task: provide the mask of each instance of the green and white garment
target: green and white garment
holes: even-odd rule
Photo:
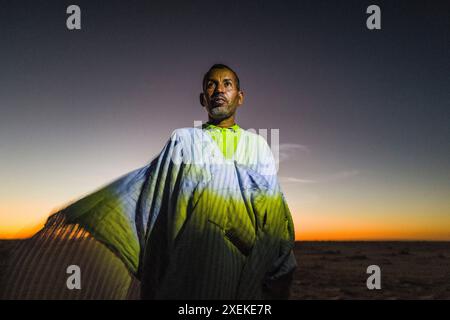
[[[233,126],[225,128],[219,127],[209,123],[205,123],[202,127],[211,137],[216,143],[221,151],[223,155],[226,159],[231,159],[236,151],[240,138],[242,130],[236,123]]]
[[[296,262],[293,254],[294,230],[291,215],[277,179],[273,156],[265,138],[236,126],[224,129],[207,124],[199,128],[184,128],[175,130],[159,155],[144,167],[129,173],[110,184],[72,204],[50,217],[45,227],[31,239],[21,244],[10,270],[16,270],[5,298],[98,298],[119,299],[140,297],[146,299],[259,299],[271,297],[271,288],[276,286],[276,282],[295,270]],[[88,270],[93,282],[84,283],[84,290],[66,290],[66,265],[80,265],[81,269]],[[42,279],[47,276],[54,278],[51,284]],[[31,263],[34,269],[29,273]]]

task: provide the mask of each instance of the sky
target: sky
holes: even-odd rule
[[[450,240],[450,26],[448,1],[109,1],[17,1],[1,1],[0,15],[0,238],[28,237],[42,225],[48,215],[130,171],[143,166],[156,156],[174,128],[193,126],[195,120],[207,121],[206,113],[198,101],[203,75],[213,63],[227,63],[238,73],[245,96],[244,105],[238,110],[237,123],[244,128],[279,130],[280,149],[279,178],[295,223],[296,240]],[[68,30],[66,8],[73,3],[81,7],[81,30]],[[375,3],[381,8],[381,30],[368,30],[366,8]]]

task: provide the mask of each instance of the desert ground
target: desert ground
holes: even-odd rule
[[[295,252],[299,266],[294,278],[294,284],[292,290],[292,299],[450,299],[450,242],[297,242]],[[367,290],[366,281],[370,275],[366,273],[368,265],[379,265],[381,272],[381,290]]]
[[[296,242],[295,252],[299,266],[294,276],[291,299],[450,299],[450,242]],[[11,240],[0,240],[0,289],[5,281],[3,271],[8,262],[16,242]],[[381,290],[369,290],[366,285],[366,281],[369,276],[366,268],[371,265],[376,265],[380,267],[381,273]]]

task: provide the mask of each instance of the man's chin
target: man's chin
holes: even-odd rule
[[[219,107],[215,107],[210,110],[210,115],[213,119],[217,120],[221,120],[229,117],[230,115],[230,113],[227,107],[225,106],[217,106]]]

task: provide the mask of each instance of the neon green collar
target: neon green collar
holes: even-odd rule
[[[225,130],[229,129],[236,132],[237,131],[241,128],[236,124],[233,125],[233,126],[225,128],[220,127],[210,123],[207,122],[202,125],[202,129],[210,130],[213,129]]]

